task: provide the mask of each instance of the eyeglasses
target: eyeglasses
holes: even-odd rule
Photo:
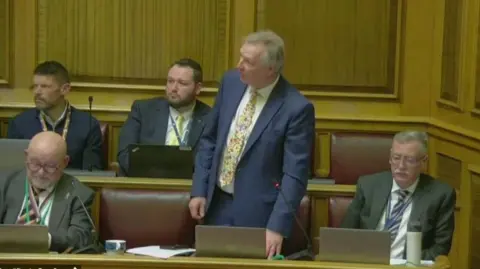
[[[397,154],[391,154],[390,159],[390,160],[393,164],[397,165],[403,162],[403,160],[405,164],[410,167],[417,166],[420,162],[421,161],[425,159],[425,156],[419,157],[405,156]]]
[[[59,165],[40,164],[41,163],[31,162],[26,162],[28,169],[34,172],[38,172],[42,167],[44,171],[49,174],[55,173],[59,168]]]

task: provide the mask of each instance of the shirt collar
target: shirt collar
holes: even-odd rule
[[[60,123],[64,118],[65,117],[67,112],[68,104],[66,103],[64,110],[59,118],[55,122],[42,110],[40,110],[41,115],[45,118],[46,122],[52,126],[53,127],[54,127]]]
[[[196,104],[196,102],[194,102],[194,104],[185,111],[184,111],[181,113],[176,109],[171,106],[169,106],[169,111],[174,120],[176,120],[179,115],[182,115],[185,121],[186,120],[190,120],[188,119],[192,118],[193,114]]]
[[[278,75],[274,82],[270,84],[263,88],[257,89],[257,94],[264,98],[267,99],[273,90],[278,81],[280,76]],[[251,86],[248,88],[252,88]]]
[[[418,176],[414,183],[404,190],[406,190],[410,193],[408,194],[413,194],[417,186],[419,181],[419,177]],[[396,191],[401,190],[400,186],[398,185],[394,179],[392,179],[393,181],[391,192],[391,193],[395,193]]]

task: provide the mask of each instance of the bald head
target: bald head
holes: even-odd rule
[[[61,136],[54,132],[47,131],[49,132],[40,132],[31,139],[29,146],[26,152],[27,175],[33,187],[40,189],[45,189],[55,184],[63,176],[63,171],[68,164],[69,158],[67,155],[67,147],[66,143]]]
[[[50,157],[58,157],[58,160],[62,160],[66,156],[67,152],[67,146],[65,142],[61,136],[54,132],[49,131],[45,132],[41,132],[34,136],[31,140],[27,151],[30,154],[38,154],[47,155]]]

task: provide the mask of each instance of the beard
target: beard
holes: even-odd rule
[[[196,99],[195,96],[190,97],[183,99],[174,99],[167,95],[167,101],[171,107],[177,109],[191,105]]]

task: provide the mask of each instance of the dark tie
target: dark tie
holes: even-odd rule
[[[405,203],[405,198],[408,196],[409,192],[408,190],[400,190],[396,191],[399,196],[399,200],[397,202],[394,206],[390,213],[390,216],[387,216],[389,221],[388,231],[390,232],[391,238],[391,243],[392,245],[398,233],[399,228],[402,218],[402,216],[406,208]]]

